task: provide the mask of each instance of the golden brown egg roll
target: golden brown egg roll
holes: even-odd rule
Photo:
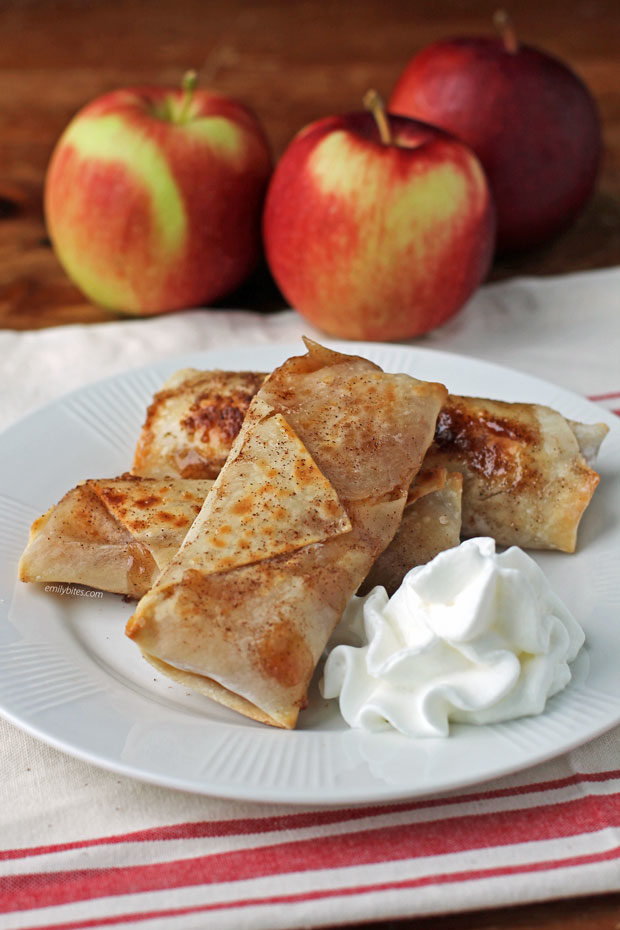
[[[509,403],[477,398],[450,395],[438,418],[434,441],[425,458],[425,468],[441,467],[463,474],[462,515],[462,535],[467,536],[489,535],[502,545],[538,549],[556,549],[568,552],[575,551],[579,523],[599,481],[599,476],[590,466],[583,453],[595,455],[608,429],[605,424],[576,424],[547,406],[535,404]]]
[[[154,396],[147,413],[134,454],[132,473],[143,477],[164,477],[172,475],[187,478],[215,478],[223,467],[233,442],[239,431],[251,400],[265,380],[266,374],[250,372],[201,371],[194,369],[182,369],[171,376]]]
[[[287,728],[294,728],[318,660],[350,597],[356,592],[378,554],[386,548],[398,529],[410,486],[433,437],[436,419],[447,393],[442,385],[418,381],[404,374],[387,374],[368,360],[337,353],[307,341],[308,354],[288,360],[271,374],[253,399],[228,458],[176,556],[140,602],[126,629],[148,660],[165,673],[256,720]]]
[[[87,480],[70,491],[32,525],[28,544],[19,562],[19,578],[27,582],[60,582],[85,585],[106,591],[138,597],[147,591],[178,549],[203,503],[212,483],[207,480],[137,478],[129,475],[114,479]]]

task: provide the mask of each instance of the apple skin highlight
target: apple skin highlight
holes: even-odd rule
[[[439,125],[467,143],[477,154],[487,173],[497,208],[497,251],[507,253],[535,247],[554,237],[573,221],[593,193],[599,168],[602,146],[601,126],[594,99],[582,81],[563,63],[535,47],[519,44],[512,48],[499,38],[455,38],[433,43],[413,57],[396,83],[388,103],[388,111]]]
[[[138,316],[203,305],[229,293],[253,270],[261,254],[260,219],[264,194],[272,169],[270,149],[257,119],[242,105],[213,91],[196,89],[188,105],[183,91],[164,88],[140,87],[111,92],[99,98],[78,113],[58,141],[47,170],[44,203],[48,231],[57,256],[70,278],[93,301],[110,309]]]
[[[263,237],[267,260],[275,279],[288,301],[318,328],[334,336],[353,339],[394,340],[410,338],[441,325],[461,308],[488,273],[494,248],[494,212],[486,179],[478,160],[466,146],[440,129],[400,117],[389,117],[393,144],[382,143],[374,117],[365,111],[317,121],[298,133],[280,159],[268,188],[263,219]]]

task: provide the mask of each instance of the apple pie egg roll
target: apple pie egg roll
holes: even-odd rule
[[[126,630],[148,660],[168,675],[253,719],[284,728],[294,728],[317,662],[350,597],[357,591],[376,557],[386,548],[398,529],[409,489],[434,434],[436,420],[447,394],[443,385],[419,381],[404,374],[389,375],[367,360],[334,352],[307,340],[308,354],[290,359],[272,373],[253,398],[228,457],[176,556],[141,600]]]

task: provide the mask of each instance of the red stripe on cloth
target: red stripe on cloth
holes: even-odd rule
[[[374,806],[327,810],[267,817],[209,821],[188,822],[73,842],[0,851],[0,861],[61,852],[95,846],[141,842],[154,842],[183,839],[212,838],[295,830],[346,822],[367,818],[481,801],[521,796],[538,792],[557,790],[583,783],[600,783],[620,778],[620,769],[610,771],[591,773],[578,773],[564,778],[487,791]]]
[[[599,394],[593,395],[589,395],[589,399],[593,401],[598,401],[612,399],[620,397],[620,391],[615,391]]]
[[[64,904],[99,897],[238,881],[301,872],[372,864],[573,836],[620,825],[620,792],[538,807],[535,811],[523,810],[450,818],[418,824],[398,825],[278,844],[147,865],[95,870],[77,870],[4,876],[0,878],[0,913]]]
[[[611,401],[617,398],[620,398],[620,391],[615,391],[596,395],[589,395],[588,399],[594,402],[602,402]],[[613,407],[609,406],[607,409],[614,414],[620,416],[620,407]]]
[[[83,930],[154,919],[173,918],[208,912],[263,906],[279,906],[384,892],[406,890],[433,885],[455,884],[461,882],[494,879],[601,863],[620,859],[620,847],[603,852],[560,859],[493,868],[454,872],[397,881],[352,886],[336,889],[323,889],[286,895],[248,898],[202,905],[137,912],[84,920],[26,927],[21,930]]]

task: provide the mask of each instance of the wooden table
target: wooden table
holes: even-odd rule
[[[487,0],[466,4],[457,0],[356,0],[105,0],[0,0],[0,63],[3,92],[0,99],[0,327],[27,329],[67,323],[105,321],[115,317],[87,302],[69,282],[55,260],[43,225],[41,192],[45,169],[54,143],[74,112],[96,95],[119,86],[140,82],[177,84],[186,68],[197,68],[201,82],[237,96],[253,108],[265,126],[277,158],[296,130],[317,117],[359,107],[364,91],[372,85],[387,97],[400,71],[413,52],[430,41],[452,34],[489,33],[495,2]],[[493,279],[519,274],[551,274],[620,264],[620,5],[617,0],[586,0],[564,3],[514,0],[511,13],[521,37],[567,60],[589,85],[598,101],[604,126],[606,152],[597,193],[573,227],[548,247],[494,264]],[[283,306],[283,300],[263,267],[240,291],[225,299],[224,305],[270,310]]]
[[[89,304],[69,282],[58,265],[46,237],[42,213],[42,184],[52,147],[75,110],[103,91],[134,83],[178,83],[186,68],[197,68],[202,84],[213,85],[243,100],[261,117],[277,157],[297,130],[310,121],[326,114],[358,108],[365,89],[374,86],[386,97],[411,53],[433,40],[452,34],[488,32],[495,3],[488,0],[466,3],[455,0],[269,0],[7,0],[0,0],[0,128],[0,328],[31,329],[71,323],[108,321],[115,317]],[[546,248],[496,263],[491,274],[494,279],[520,274],[555,274],[620,264],[620,3],[616,0],[585,0],[565,3],[513,0],[510,10],[521,37],[567,60],[589,85],[598,102],[604,127],[605,157],[596,195],[573,227]],[[372,924],[373,930],[473,930],[479,928],[558,930],[616,930],[620,925],[620,894],[466,914]],[[284,303],[264,267],[243,288],[222,304],[274,312]]]

